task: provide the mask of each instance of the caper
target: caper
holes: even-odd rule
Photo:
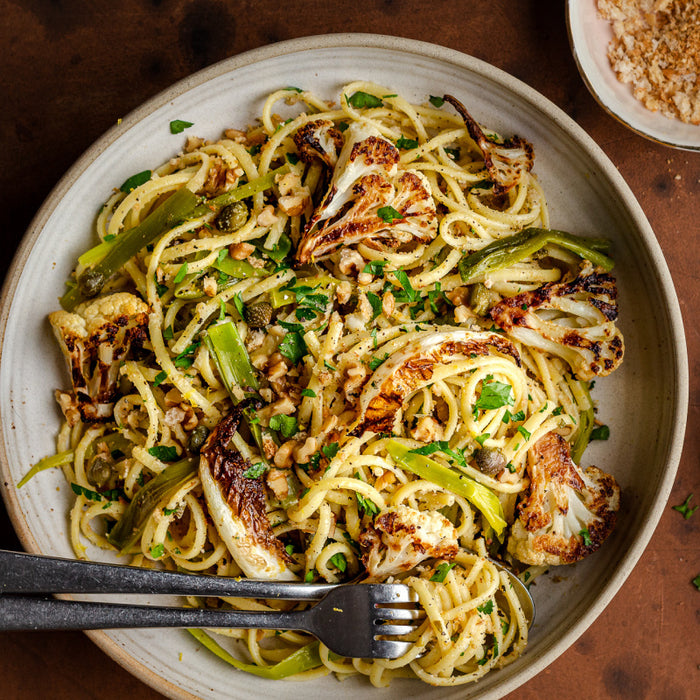
[[[102,289],[105,283],[105,276],[100,272],[91,270],[87,270],[81,274],[78,280],[78,284],[79,290],[84,297],[91,298],[97,296]]]
[[[266,327],[270,323],[272,315],[273,309],[269,302],[262,301],[245,307],[245,319],[248,325],[252,329],[258,329]]]
[[[494,476],[503,470],[506,466],[506,461],[504,456],[501,451],[495,448],[481,448],[474,451],[474,456],[477,468],[483,473],[489,476]]]
[[[209,429],[203,425],[198,425],[192,432],[189,437],[188,448],[191,453],[199,453],[209,434]]]
[[[224,207],[219,214],[216,220],[216,225],[219,230],[225,232],[232,232],[238,230],[246,223],[248,216],[248,208],[244,202],[239,201]]]
[[[97,455],[93,460],[89,467],[86,475],[88,482],[94,486],[99,490],[105,490],[113,486],[114,479],[115,475],[111,463],[103,457]]]

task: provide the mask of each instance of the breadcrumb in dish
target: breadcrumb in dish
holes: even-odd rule
[[[700,62],[700,0],[597,0],[599,13],[610,22],[614,36],[608,51],[610,62],[619,80],[631,85],[634,96],[650,110],[687,123],[700,124],[700,88],[698,81]]]

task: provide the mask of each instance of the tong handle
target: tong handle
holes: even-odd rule
[[[307,630],[308,617],[304,611],[278,612],[220,611],[202,608],[185,608],[119,604],[85,601],[69,601],[43,597],[0,595],[0,630],[9,631],[122,629],[129,628],[222,628],[251,628]]]
[[[187,595],[299,600],[318,600],[339,584],[313,583],[309,584],[283,581],[264,581],[200,574],[193,574],[36,555],[0,550],[0,595],[11,593],[36,594],[61,593],[121,593]]]

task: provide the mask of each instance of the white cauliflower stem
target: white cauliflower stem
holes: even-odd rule
[[[425,242],[432,240],[437,234],[437,216],[428,181],[419,171],[398,171],[399,153],[397,148],[372,127],[361,123],[354,123],[345,133],[345,141],[337,160],[327,192],[307,223],[296,254],[297,263],[302,264],[328,256],[341,246],[354,244],[366,239],[381,237],[394,246],[415,240]]]
[[[453,559],[458,551],[457,532],[449,520],[437,512],[424,512],[402,505],[386,508],[375,518],[373,526],[362,532],[359,539],[364,552],[362,559],[371,579],[378,580],[409,570],[426,559],[433,558]]]
[[[592,265],[589,261],[584,261],[577,277],[569,281],[545,284],[538,289],[506,298],[491,309],[490,316],[507,333],[523,343],[558,356],[567,361],[577,378],[586,381],[596,376],[607,376],[622,362],[624,351],[623,336],[614,323],[617,316],[617,290],[614,278]]]
[[[507,550],[517,559],[529,565],[558,565],[576,562],[598,549],[613,529],[619,504],[619,488],[613,477],[593,466],[584,471],[571,460],[569,445],[559,434],[552,432],[542,437],[535,445],[527,468],[530,484],[528,496],[518,507],[518,517],[512,527]]]
[[[56,397],[69,423],[74,426],[79,420],[90,422],[107,420],[111,417],[116,398],[120,363],[125,359],[132,347],[140,347],[147,337],[148,305],[133,294],[122,292],[100,298],[88,304],[81,311],[72,313],[60,309],[48,315],[49,321],[68,364],[73,386],[73,393],[57,391]]]
[[[456,98],[445,94],[444,99],[454,107],[463,119],[471,137],[482,152],[485,168],[494,184],[493,189],[494,194],[503,194],[518,184],[524,175],[532,169],[534,161],[533,147],[528,141],[516,136],[502,142],[486,136],[481,128],[461,103]]]

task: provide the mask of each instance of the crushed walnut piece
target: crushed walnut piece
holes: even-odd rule
[[[650,110],[693,124],[700,124],[700,0],[598,0],[598,9],[601,15],[610,22],[614,37],[608,49],[608,57],[619,80],[631,86],[634,96]]]

